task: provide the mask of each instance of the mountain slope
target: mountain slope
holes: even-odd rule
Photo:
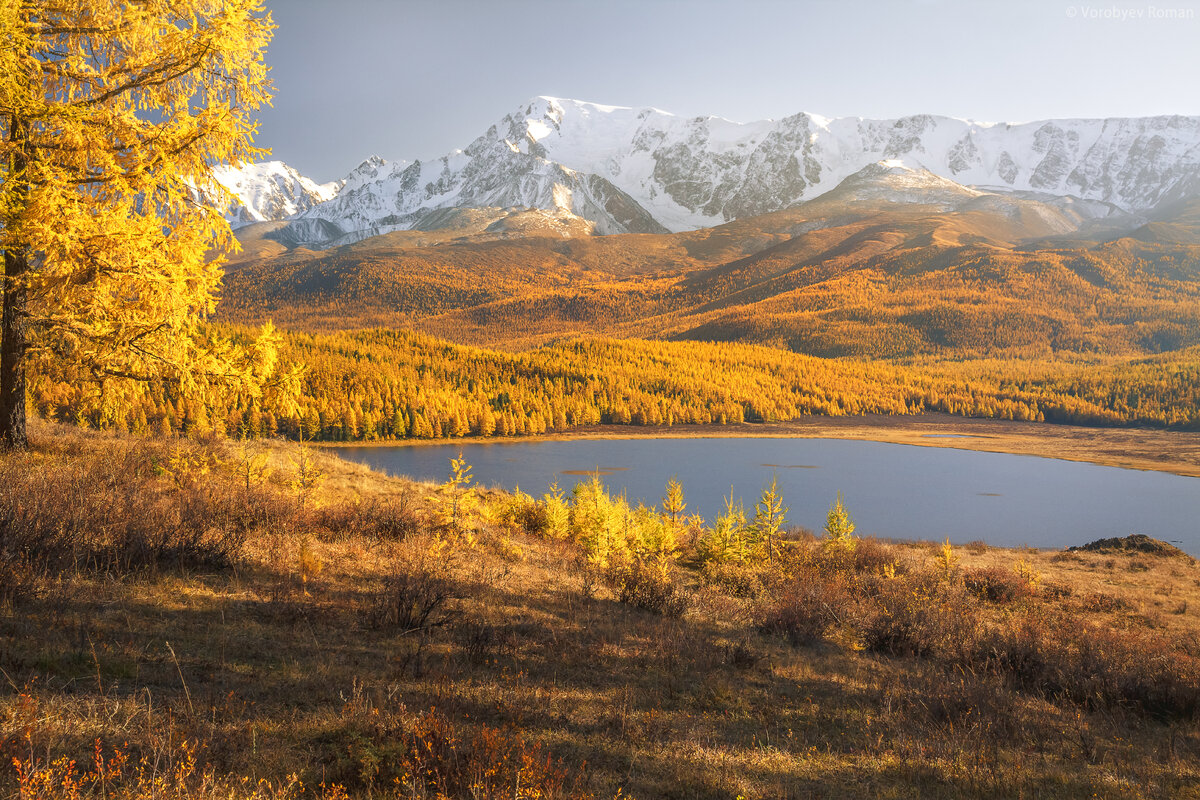
[[[240,263],[227,276],[221,316],[248,323],[269,317],[286,327],[327,330],[375,326],[414,327],[454,341],[517,349],[576,334],[756,342],[824,356],[903,358],[926,355],[1040,357],[1056,352],[1138,355],[1200,344],[1200,247],[1135,239],[1029,247],[1026,240],[1051,236],[1070,221],[1065,210],[1041,201],[949,187],[927,174],[890,167],[866,170],[820,198],[787,210],[687,233],[571,237],[513,236],[490,231],[491,212],[477,212],[478,220],[451,230],[397,232],[321,252],[300,248]],[[911,193],[932,182],[933,190],[901,205],[872,191],[898,183]]]

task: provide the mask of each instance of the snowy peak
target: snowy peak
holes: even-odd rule
[[[212,177],[234,198],[227,215],[235,228],[257,222],[284,219],[333,198],[341,188],[342,181],[320,185],[280,161],[267,161],[234,167],[226,165],[215,167]]]
[[[528,208],[583,218],[596,233],[683,231],[790,208],[836,190],[846,196],[858,192],[864,200],[934,204],[949,208],[983,195],[1035,195],[1040,198],[1072,198],[1083,207],[1138,213],[1200,194],[1200,117],[1171,117],[1049,120],[1022,124],[985,123],[934,115],[914,115],[896,119],[828,118],[804,112],[780,119],[740,123],[717,117],[681,117],[650,107],[632,108],[539,95],[517,107],[464,147],[433,160],[388,162],[376,156],[365,160],[338,185],[317,186],[275,161],[222,181],[243,201],[245,219],[291,218],[297,236],[313,245],[421,226],[436,211],[457,208]]]

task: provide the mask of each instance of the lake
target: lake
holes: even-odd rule
[[[1143,533],[1173,543],[1195,556],[1200,554],[1200,479],[1039,457],[853,440],[786,438],[716,438],[670,439],[637,438],[506,442],[411,446],[342,446],[330,448],[340,456],[392,474],[442,482],[448,477],[449,459],[462,450],[479,485],[521,489],[539,497],[555,479],[567,491],[596,470],[613,493],[624,491],[632,504],[660,505],[666,481],[675,475],[684,487],[688,514],[700,513],[710,522],[724,507],[725,496],[744,499],[749,516],[764,484],[777,474],[790,522],[819,532],[839,490],[860,535],[910,539],[950,540],[959,544],[978,539],[994,545],[1058,548],[1106,537]]]

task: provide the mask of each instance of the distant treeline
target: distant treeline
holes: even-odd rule
[[[284,332],[279,354],[281,363],[307,365],[296,408],[264,407],[244,397],[187,398],[161,382],[135,386],[84,382],[77,375],[47,367],[31,376],[30,402],[43,416],[139,433],[211,433],[234,436],[282,436],[328,441],[535,435],[597,424],[660,426],[786,421],[806,415],[913,414],[930,411],[973,417],[1089,424],[1200,427],[1200,360],[1192,350],[1144,360],[1095,366],[1020,361],[940,362],[914,366],[806,356],[764,346],[587,338],[560,342],[522,353],[504,353],[451,344],[425,335],[405,331],[372,330],[323,334]],[[221,327],[221,334],[249,338],[249,331]]]

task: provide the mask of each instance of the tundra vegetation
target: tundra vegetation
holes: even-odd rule
[[[441,485],[389,478],[308,447],[279,441],[131,436],[34,421],[31,450],[0,455],[0,749],[0,792],[13,797],[446,797],[1076,797],[1183,798],[1200,796],[1200,570],[1189,556],[1140,542],[1111,542],[1075,551],[1004,550],[978,543],[886,542],[858,536],[851,509],[832,496],[826,530],[814,533],[787,526],[785,500],[768,485],[750,515],[734,497],[716,521],[686,515],[686,488],[673,481],[658,508],[633,507],[594,476],[569,490],[553,486],[539,496],[480,488],[458,458]]]

